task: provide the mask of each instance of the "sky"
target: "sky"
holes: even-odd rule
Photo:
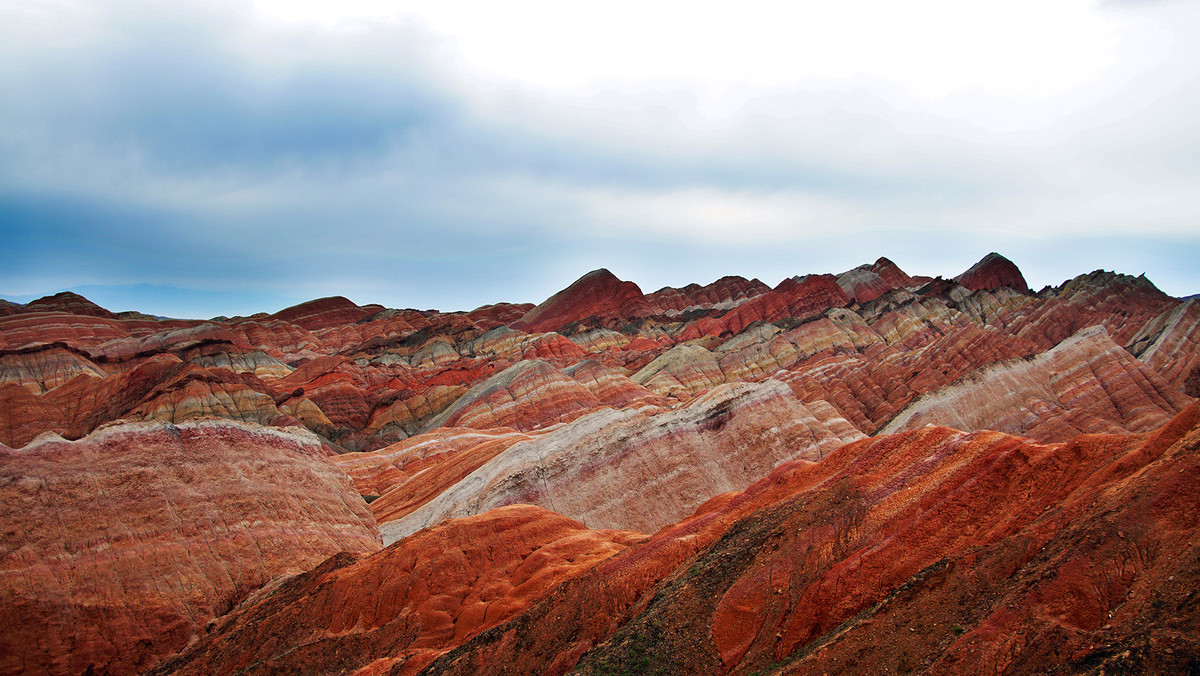
[[[790,275],[847,270],[885,255],[911,274],[954,276],[993,250],[1016,262],[1034,289],[1100,268],[1147,277],[1176,297],[1200,291],[1200,3],[1171,0],[738,2],[496,2],[0,0],[0,297],[22,302],[69,288],[111,309],[184,317],[248,315],[331,294],[388,306],[465,310],[495,302],[539,302],[587,272],[602,266],[650,291],[737,274],[775,284]]]

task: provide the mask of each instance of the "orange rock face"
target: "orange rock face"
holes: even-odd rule
[[[366,506],[347,479],[324,459],[320,443],[312,436],[216,421],[175,426],[163,424],[122,425],[106,428],[74,443],[50,437],[16,451],[0,447],[0,488],[3,531],[0,535],[0,673],[135,673],[147,669],[203,632],[204,626],[276,576],[301,572],[339,551],[370,552],[379,548],[378,534]]]
[[[187,674],[284,672],[335,673],[371,666],[373,670],[389,669],[398,673],[415,673],[448,649],[509,618],[540,599],[563,580],[573,578],[645,538],[637,533],[588,530],[578,523],[539,508],[525,505],[497,509],[482,515],[446,522],[369,556],[341,555],[330,559],[311,572],[295,577],[217,625],[213,632],[161,669],[161,673]]]
[[[670,673],[739,673],[771,668],[787,673],[870,673],[919,671],[950,674],[989,671],[1032,673],[1097,664],[1161,672],[1180,670],[1200,653],[1200,613],[1184,608],[1197,580],[1196,549],[1200,539],[1196,514],[1200,409],[1192,406],[1152,436],[1085,436],[1068,443],[1045,445],[993,432],[968,434],[938,427],[851,443],[817,463],[789,462],[742,494],[717,498],[686,520],[560,587],[549,599],[430,665],[429,673],[603,673],[637,669]]]

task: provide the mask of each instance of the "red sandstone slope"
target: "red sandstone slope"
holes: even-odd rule
[[[1029,289],[1023,276],[1015,264],[999,254],[992,252],[954,279],[958,283],[971,290],[993,290],[1003,287],[1008,287],[1023,293],[1028,293]]]
[[[1133,354],[1163,375],[1166,380],[1189,396],[1200,397],[1200,304],[1192,298],[1147,323],[1130,342],[1129,347]]]
[[[651,314],[651,310],[638,286],[631,282],[622,281],[606,269],[600,269],[588,273],[569,286],[526,313],[519,321],[509,324],[513,328],[530,332],[553,331],[572,323],[594,316],[600,320],[624,320]]]
[[[40,298],[24,305],[23,312],[65,312],[73,314],[107,318],[116,318],[115,314],[79,295],[72,292],[62,292],[49,296]]]
[[[919,397],[880,430],[883,434],[918,428],[928,424],[944,425],[966,430],[992,430],[1031,436],[1044,441],[1064,441],[1082,433],[1146,432],[1157,428],[1193,401],[1113,342],[1101,326],[1085,329],[1056,347],[1033,358],[1001,362],[969,374],[960,381]]]
[[[1200,659],[1200,609],[1193,598],[1200,579],[1200,407],[1192,407],[1149,436],[1082,436],[1068,443],[1044,445],[992,432],[968,434],[937,427],[852,443],[818,463],[790,462],[743,493],[716,498],[690,518],[556,589],[545,601],[433,663],[425,673],[608,673],[630,671],[674,673],[866,673],[1095,672],[1105,668],[1172,672]]]
[[[488,443],[495,452],[477,467],[461,466],[470,473],[392,522],[381,509],[376,511],[386,542],[453,517],[469,515],[502,505],[525,503],[541,505],[592,526],[651,532],[684,516],[712,495],[745,487],[783,461],[797,457],[817,459],[843,443],[863,436],[826,404],[803,405],[780,382],[768,381],[758,384],[724,385],[671,412],[603,409],[536,436],[500,444]],[[423,474],[389,485],[380,501],[390,498],[393,490],[407,496],[427,486]]]
[[[210,634],[154,673],[185,674],[242,673],[342,673],[367,666],[370,673],[416,673],[436,657],[482,631],[503,622],[546,595],[553,588],[645,538],[635,533],[590,530],[564,517],[536,507],[523,505],[502,508],[477,516],[455,520],[417,534],[370,556],[338,555],[310,572],[294,578],[219,622]]]
[[[300,573],[338,551],[369,552],[379,548],[378,534],[367,508],[346,477],[325,460],[320,442],[313,436],[219,421],[180,425],[122,425],[106,428],[76,442],[45,438],[18,451],[0,448],[0,673],[137,673],[201,635],[208,620],[225,613],[252,592],[279,575]]]
[[[194,321],[111,313],[79,297],[58,297],[34,306],[0,306],[0,442],[19,447],[46,430],[77,438],[115,419],[181,421],[212,417],[307,428],[318,434],[313,452],[382,449],[337,457],[361,494],[380,497],[369,507],[393,538],[447,517],[516,502],[535,502],[587,523],[651,531],[680,518],[718,491],[738,491],[788,457],[816,457],[917,410],[949,412],[951,418],[922,419],[974,428],[995,427],[1055,442],[1080,431],[1145,431],[1193,401],[1198,375],[1196,305],[1168,297],[1144,279],[1098,271],[1030,295],[1015,265],[991,255],[955,281],[910,277],[885,258],[846,274],[791,277],[774,288],[738,276],[649,294],[598,270],[535,308],[500,303],[465,314],[359,306],[343,298],[319,299],[271,315]],[[605,601],[602,612],[581,616],[572,638],[545,638],[558,657],[521,668],[557,670],[612,634],[687,557],[712,545],[738,518],[767,523],[767,509],[789,511],[780,495],[756,504],[752,492],[713,499],[699,516],[663,531],[675,533],[600,565],[639,556],[644,563],[621,568],[590,596]],[[125,581],[149,571],[174,595],[200,585],[184,557],[158,556],[213,540],[209,530],[257,513],[235,500],[199,528],[159,532],[169,544],[152,544],[119,561]],[[827,458],[813,481],[852,482],[870,496],[891,495],[897,479],[872,470],[846,477]],[[926,451],[925,461],[913,456],[904,476],[954,471],[957,456]],[[150,664],[167,649],[152,642],[123,646],[112,664]],[[63,558],[50,546],[17,550],[31,571],[55,571]],[[55,639],[74,631],[78,615],[64,620],[29,619],[23,630]],[[224,488],[206,468],[162,494]],[[710,646],[721,668],[746,640],[721,632]],[[133,590],[90,572],[79,579],[107,598]],[[767,665],[757,633],[738,662],[745,671]],[[974,487],[954,500],[990,515],[991,504]],[[205,601],[186,612],[192,627],[226,606]],[[112,613],[80,633],[122,631],[123,616]],[[863,507],[882,520],[905,502],[890,498]],[[1071,335],[1111,335],[1102,347],[1079,351]],[[978,578],[977,562],[946,548],[943,556]],[[716,622],[717,606],[679,615],[691,622]],[[743,597],[734,594],[722,612],[742,625]],[[403,615],[418,624],[446,619],[440,611]],[[651,634],[611,644],[636,653]],[[58,644],[45,659],[64,665],[72,652]],[[1188,621],[1188,606],[1148,621]],[[42,524],[30,536],[54,541],[55,524]],[[810,514],[790,523],[802,530],[826,517]],[[14,597],[2,598],[0,615],[17,616]],[[835,610],[841,602],[822,591],[811,597]],[[275,455],[234,445],[240,454],[265,454],[265,473]],[[106,456],[96,465],[117,473],[121,462]],[[363,646],[390,634],[356,633]],[[547,598],[568,598],[576,579]],[[730,397],[730,392],[769,392],[771,396]],[[1071,512],[1085,530],[1093,515]],[[813,546],[832,547],[817,528]],[[393,667],[389,657],[369,668],[375,672]],[[842,503],[825,501],[831,520]],[[855,451],[874,454],[880,439]],[[259,491],[259,474],[242,487]],[[1086,452],[1077,472],[1091,472]],[[57,508],[83,510],[71,499]],[[1025,625],[996,635],[1019,636]],[[324,646],[343,645],[321,633]],[[76,555],[69,537],[60,545]]]
[[[942,279],[921,288],[889,260],[881,259],[844,279],[849,296],[830,274],[788,279],[771,290],[755,280],[727,276],[710,285],[661,290],[647,296],[602,270],[592,273],[535,309],[501,304],[467,314],[360,307],[343,298],[320,299],[270,315],[206,321],[162,320],[126,314],[104,318],[82,298],[54,304],[55,312],[21,312],[0,318],[0,413],[0,442],[20,446],[44,430],[76,437],[105,422],[128,416],[178,421],[209,414],[281,425],[300,424],[347,451],[377,449],[423,430],[485,380],[524,360],[539,360],[568,376],[589,361],[605,369],[606,395],[596,378],[578,380],[592,392],[542,398],[552,390],[533,383],[491,414],[492,402],[484,400],[469,425],[513,424],[533,430],[585,413],[598,402],[620,406],[659,395],[655,405],[675,406],[722,383],[776,378],[788,382],[805,402],[827,401],[862,431],[871,432],[917,398],[995,361],[1038,354],[1088,326],[1103,325],[1118,344],[1154,360],[1149,365],[1176,388],[1185,389],[1197,367],[1191,321],[1167,321],[1179,305],[1144,279],[1099,272],[1083,275],[1034,298],[1005,286],[976,292]],[[551,324],[569,320],[570,339],[556,333],[529,333],[496,324],[524,311]],[[181,381],[171,369],[144,369],[178,359],[202,369]],[[1008,267],[991,255],[976,270],[1004,269]],[[1162,334],[1161,347],[1150,349],[1151,333]]]
[[[870,673],[920,671],[924,673],[1178,671],[1200,656],[1200,610],[1194,599],[1200,566],[1200,406],[1193,406],[1152,435],[1085,435],[1066,443],[1046,445],[994,432],[966,433],[939,427],[850,443],[818,462],[788,462],[744,492],[719,496],[688,518],[644,540],[585,530],[555,514],[527,507],[508,507],[422,531],[367,559],[336,558],[222,619],[216,630],[167,666],[182,673],[211,673],[251,667],[251,671],[413,673],[435,656],[423,673],[724,673]],[[566,555],[556,539],[565,526],[573,545],[566,551],[593,553]],[[386,575],[395,569],[414,571],[409,583]]]

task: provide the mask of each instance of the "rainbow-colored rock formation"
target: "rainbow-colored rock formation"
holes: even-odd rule
[[[782,673],[1173,672],[1200,665],[1200,403],[1200,304],[1167,296],[1147,280],[1099,270],[1033,293],[1012,261],[993,253],[954,278],[910,276],[885,257],[847,272],[789,277],[775,286],[735,277],[648,293],[605,270],[593,271],[539,305],[499,303],[463,313],[391,309],[334,297],[250,317],[179,320],[108,311],[71,292],[0,308],[0,674],[157,673]]]

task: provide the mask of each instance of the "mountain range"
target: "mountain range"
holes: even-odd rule
[[[885,257],[840,274],[806,274],[769,285],[737,276],[649,293],[601,268],[538,304],[497,303],[468,312],[394,309],[332,297],[247,317],[183,320],[107,310],[69,291],[22,304],[0,302],[0,673],[620,674],[625,673],[1200,673],[1200,303],[1165,295],[1146,278],[1098,270],[1034,292],[1014,263],[993,252],[956,277],[912,277]]]

